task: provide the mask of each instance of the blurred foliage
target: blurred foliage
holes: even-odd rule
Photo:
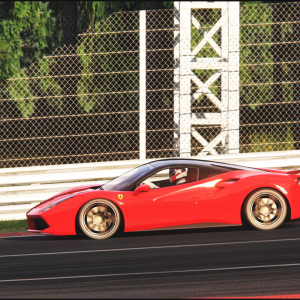
[[[93,28],[99,22],[114,12],[118,12],[132,10],[138,10],[143,8],[144,2],[140,1],[77,1],[78,21],[78,27],[80,28],[80,32],[83,32],[89,28]]]
[[[81,76],[77,84],[77,91],[79,104],[85,111],[89,112],[93,107],[95,102],[94,99],[95,95],[89,95],[92,94],[97,94],[101,92],[101,88],[96,87],[93,83],[93,70],[91,69],[93,62],[93,55],[84,55],[86,52],[86,47],[93,48],[95,36],[91,35],[92,36],[87,36],[83,37],[82,41],[77,48],[77,52],[80,56],[80,59],[82,67]],[[102,100],[104,96],[101,95],[97,95],[98,100]],[[100,47],[104,47],[100,43]]]
[[[54,107],[60,111],[62,107],[62,103],[60,95],[61,95],[61,88],[57,82],[53,78],[48,75],[52,73],[51,72],[52,66],[55,65],[55,61],[52,57],[47,57],[46,55],[43,59],[38,59],[39,64],[37,70],[38,74],[35,74],[35,76],[40,78],[36,84],[40,89],[41,92],[44,97],[50,96],[48,102],[50,105]],[[52,96],[57,96],[55,97]]]
[[[53,16],[52,11],[49,7],[49,2],[35,1],[8,1],[0,3],[0,37],[1,41],[0,56],[1,63],[0,74],[0,81],[8,78],[17,76],[22,68],[28,68],[36,57],[40,57],[57,47],[57,44],[53,41],[52,36],[54,32],[56,18]]]
[[[138,50],[139,36],[138,32],[126,33],[121,33],[127,29],[124,23],[126,18],[120,14],[113,14],[102,21],[96,22],[94,26],[89,28],[85,35],[81,36],[81,41],[76,48],[79,55],[81,64],[81,75],[77,86],[77,90],[79,105],[83,108],[85,112],[89,112],[94,106],[97,101],[101,103],[104,99],[105,95],[111,92],[120,92],[126,90],[126,97],[131,101],[134,96],[130,91],[137,91],[139,86],[139,74],[138,69],[132,70],[139,65],[138,55],[130,55],[122,54],[122,50],[121,43],[125,47],[123,35],[127,35],[127,43],[130,39],[129,45],[127,50]],[[130,22],[132,26],[137,25],[138,19],[138,14],[130,14],[131,19]],[[100,35],[88,35],[94,32],[100,32],[105,33]],[[95,55],[85,55],[83,54],[102,53]],[[113,73],[118,70],[118,74]],[[126,71],[136,71],[134,73]]]
[[[240,153],[259,152],[282,151],[294,150],[294,140],[293,135],[290,124],[275,124],[271,125],[261,125],[252,127],[248,137],[248,143],[244,143],[240,145]],[[245,134],[242,129],[240,134]]]
[[[57,96],[61,95],[61,89],[55,80],[49,76],[51,72],[51,68],[55,65],[55,61],[44,55],[50,54],[61,46],[62,36],[62,14],[60,2],[34,1],[5,1],[0,3],[0,37],[2,41],[0,49],[0,81],[12,78],[22,78],[22,81],[10,82],[7,86],[8,97],[15,99],[23,117],[29,117],[34,111],[34,102],[38,93],[44,96]],[[113,12],[138,10],[145,9],[145,1],[77,1],[77,32],[82,33],[94,29],[103,30],[99,24],[106,27],[104,20],[108,18]],[[112,83],[108,75],[102,79],[102,86],[96,85],[91,91],[89,83],[95,79],[91,74],[91,67],[95,62],[92,56],[80,55],[81,75],[77,88],[79,105],[87,112],[93,108],[95,99],[101,100],[104,96],[88,96],[92,93],[99,93],[107,91]],[[79,41],[77,48],[78,55],[85,53],[87,46],[94,51],[100,51],[112,44],[112,48],[108,51],[120,51],[113,40],[107,41],[111,44],[106,44],[105,40],[99,44],[99,37],[85,37]],[[61,99],[50,97],[48,103],[60,111],[62,106]],[[101,64],[97,67],[104,72],[109,72],[108,65],[108,56],[101,58]],[[33,81],[27,78],[38,75],[42,77],[35,82],[34,93],[31,88]],[[167,8],[173,7],[173,1],[162,1],[162,7]],[[130,61],[118,59],[120,67],[126,67]],[[138,77],[132,75],[129,82],[138,84]],[[98,43],[93,44],[93,39],[97,39]],[[35,62],[37,67],[31,67]],[[122,26],[122,20],[120,20],[120,26]]]
[[[31,89],[31,83],[27,76],[26,71],[24,68],[19,71],[19,73],[15,73],[15,76],[20,79],[9,81],[8,84],[7,89],[10,95],[10,97],[16,101],[18,107],[22,114],[22,116],[26,118],[30,116],[34,111],[35,105],[35,101],[37,98],[33,93]]]
[[[40,93],[51,96],[57,96],[61,95],[61,89],[54,79],[49,77],[54,61],[47,57],[41,58],[60,46],[62,33],[60,4],[54,2],[36,1],[6,1],[0,3],[0,37],[2,41],[0,51],[0,80],[19,77],[25,79],[29,69],[33,62],[38,61],[40,75],[48,79],[41,78],[38,83]],[[253,4],[269,3],[272,1],[241,1],[240,66],[241,102],[250,104],[252,109],[256,109],[256,104],[271,101],[273,97],[272,83],[273,79],[272,31],[272,26],[242,26],[246,24],[264,24],[273,22],[272,5],[262,5],[258,6]],[[95,61],[93,56],[81,55],[90,51],[102,52],[109,47],[111,52],[117,52],[122,51],[114,40],[88,36],[81,38],[77,46],[77,52],[80,56],[81,68],[80,67],[81,76],[77,84],[78,100],[79,105],[87,112],[91,110],[96,100],[104,100],[101,94],[109,90],[112,84],[110,75],[102,76],[100,84],[89,84],[95,80],[92,74],[96,64],[99,71],[109,73],[109,58],[103,54],[100,61]],[[93,30],[109,30],[109,15],[117,11],[137,10],[145,8],[145,1],[77,1],[77,32],[81,33]],[[24,88],[19,87],[20,83],[10,83],[8,90],[11,98],[18,99],[18,106],[21,110],[23,116],[29,116],[34,108],[35,94],[30,91],[30,84],[25,81]],[[221,11],[214,9],[207,13],[200,13],[193,9],[193,13],[195,17],[207,32],[219,17]],[[218,55],[210,45],[206,44],[196,56],[201,57],[217,57]],[[204,36],[192,24],[192,51]],[[127,58],[115,57],[114,63],[125,70],[127,65],[134,63],[135,58]],[[292,89],[288,86],[284,87],[285,98],[293,100]],[[131,75],[125,80],[130,82],[131,86],[138,84],[138,77]],[[209,71],[205,70],[197,70],[195,74],[200,78],[206,78]],[[283,37],[293,29],[290,24],[282,26]],[[172,8],[174,1],[162,1],[163,8]],[[52,106],[61,108],[61,99],[56,101],[49,100]],[[220,45],[220,30],[211,38]],[[29,107],[24,110],[25,104],[22,99],[27,95]],[[120,20],[119,28],[124,26],[124,21]],[[290,72],[285,66],[284,73]],[[255,85],[262,82],[267,83],[263,85]],[[99,94],[96,98],[90,94]],[[18,87],[18,92],[12,91]],[[259,42],[259,45],[251,45]],[[261,63],[265,63],[262,68]]]
[[[273,82],[273,56],[271,51],[273,31],[271,25],[249,26],[244,26],[247,24],[269,24],[273,22],[271,5],[247,5],[241,6],[240,15],[240,46],[240,84],[245,86],[240,89],[241,102],[250,104],[251,108],[255,109],[255,104],[271,101],[273,97],[273,92],[271,83]],[[267,83],[263,85],[259,83]]]

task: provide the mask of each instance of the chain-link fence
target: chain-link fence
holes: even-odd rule
[[[300,149],[300,76],[299,52],[300,48],[300,2],[294,3],[279,3],[264,5],[242,6],[240,13],[241,22],[240,35],[241,46],[240,54],[240,152],[252,152]]]
[[[1,136],[2,152],[0,163],[1,167],[12,167],[136,159],[140,158],[140,99],[141,93],[140,54],[140,12],[123,12],[114,14],[76,37],[76,44],[72,43],[61,46],[51,54],[35,61],[30,67],[21,69],[18,75],[1,83],[2,132]],[[262,152],[300,149],[300,62],[298,55],[300,48],[300,2],[240,6],[239,58],[240,94],[239,117],[239,152]],[[169,10],[146,11],[145,19],[146,39],[145,102],[146,158],[170,157],[177,153],[174,148],[174,70],[176,66],[174,59],[174,29],[174,10]],[[198,44],[220,18],[220,9],[192,9],[192,15],[202,27],[197,29],[193,24],[191,30],[191,51]],[[217,113],[220,109],[202,92],[191,105],[191,113]],[[217,58],[221,54],[216,52],[213,43],[222,48],[222,30],[218,30],[196,56]],[[197,131],[209,142],[223,129],[218,125],[197,126]],[[219,100],[222,90],[222,80],[219,76],[208,88]],[[193,71],[203,83],[217,71],[212,69]],[[191,155],[197,155],[205,146],[193,137],[191,141]],[[223,153],[220,146],[216,145],[216,153]],[[191,95],[198,89],[192,84]]]

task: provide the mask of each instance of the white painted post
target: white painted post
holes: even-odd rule
[[[180,47],[179,51],[180,55],[180,106],[179,110],[180,114],[180,157],[187,157],[191,156],[191,83],[190,72],[191,50],[191,1],[180,2]]]
[[[146,11],[140,11],[140,39],[139,43],[140,59],[140,73],[139,71],[140,76],[139,81],[140,83],[139,90],[140,116],[139,115],[140,127],[140,159],[146,159]]]
[[[229,51],[229,13],[230,15],[229,8],[228,1],[222,8],[221,13],[222,17],[225,17],[224,24],[222,27],[221,36],[221,56],[223,60],[226,64],[222,69],[221,86],[221,100],[222,104],[221,111],[221,132],[224,134],[221,140],[222,146],[221,150],[221,154],[229,153],[229,137],[228,133],[229,127],[228,128],[229,115],[228,110],[229,112],[229,78],[228,73]]]
[[[174,157],[180,157],[180,147],[179,143],[180,131],[180,110],[179,112],[180,106],[180,56],[179,49],[180,41],[179,43],[180,35],[180,1],[174,1]]]
[[[228,126],[229,132],[228,136],[229,144],[229,153],[239,153],[239,12],[240,6],[239,1],[229,1],[229,66],[229,113]]]

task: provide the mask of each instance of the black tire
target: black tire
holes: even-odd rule
[[[264,188],[266,189],[260,189],[253,192],[246,198],[242,208],[242,219],[247,223],[253,227],[262,230],[270,230],[274,229],[278,227],[284,222],[287,215],[287,211],[288,207],[285,199],[280,193],[272,189]]]
[[[120,225],[121,219],[121,215],[117,206],[113,202],[103,199],[96,199],[89,201],[82,206],[79,212],[78,221],[79,221],[79,225],[83,233],[89,237],[95,239],[105,239],[110,237],[114,235],[118,230]]]

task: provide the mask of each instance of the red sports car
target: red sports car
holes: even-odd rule
[[[28,231],[54,235],[74,235],[81,232],[94,239],[102,239],[110,237],[119,231],[136,231],[203,227],[222,226],[245,224],[264,230],[275,229],[285,221],[300,217],[300,174],[298,170],[285,170],[257,169],[209,161],[177,158],[156,160],[140,166],[102,185],[95,185],[83,186],[60,193],[30,210],[27,214],[29,226]]]

